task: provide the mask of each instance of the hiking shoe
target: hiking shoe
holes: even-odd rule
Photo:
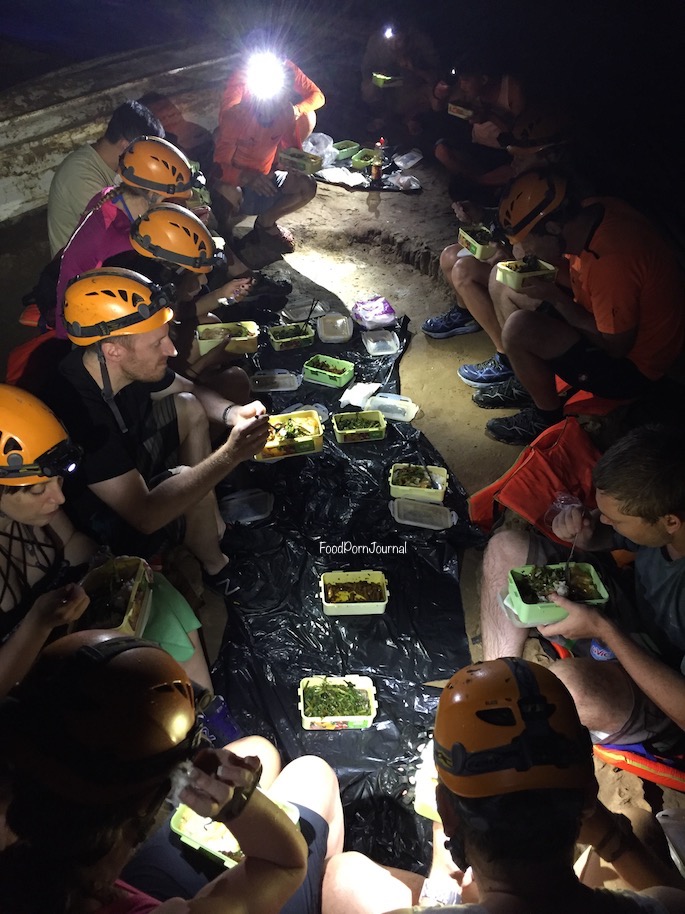
[[[444,314],[427,319],[422,325],[421,329],[427,336],[436,339],[442,339],[477,332],[482,329],[478,323],[472,317],[468,310],[455,306]]]
[[[540,413],[536,407],[529,407],[512,416],[492,419],[486,423],[485,431],[488,436],[499,442],[515,445],[524,445],[529,444],[551,425]]]
[[[205,587],[220,596],[225,597],[231,596],[239,591],[248,592],[255,588],[257,581],[257,575],[252,566],[243,564],[238,567],[236,563],[231,561],[226,564],[220,571],[213,575],[208,574],[203,568],[202,574],[203,582]]]
[[[533,405],[533,401],[530,395],[515,376],[505,381],[478,389],[472,397],[473,402],[481,408],[490,409],[517,407],[523,408]]]
[[[514,372],[506,363],[500,353],[496,353],[493,357],[480,363],[466,364],[459,367],[458,374],[462,381],[472,387],[483,388],[514,378]]]

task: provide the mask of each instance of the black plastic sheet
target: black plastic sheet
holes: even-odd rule
[[[427,439],[409,423],[389,421],[385,440],[341,445],[336,442],[330,421],[325,424],[324,449],[320,455],[288,458],[272,464],[243,464],[240,487],[257,487],[275,494],[274,509],[267,521],[233,528],[226,543],[233,562],[252,581],[229,606],[225,640],[213,674],[216,689],[227,697],[231,712],[246,733],[259,733],[273,739],[287,760],[308,753],[322,756],[337,770],[346,817],[346,847],[364,852],[377,861],[416,870],[425,868],[431,824],[413,813],[413,778],[419,754],[432,727],[439,690],[424,683],[447,678],[469,661],[459,586],[459,556],[464,547],[482,544],[482,536],[468,521],[465,491],[452,474],[443,504],[455,512],[458,522],[445,532],[397,524],[390,513],[389,473],[393,462],[445,463]],[[379,711],[372,728],[362,731],[304,731],[297,705],[299,680],[314,674],[341,675],[353,673],[371,676],[376,687]],[[258,369],[284,368],[300,374],[305,360],[318,353],[343,358],[355,363],[355,381],[377,381],[384,392],[399,392],[399,361],[410,342],[406,317],[395,326],[400,342],[399,353],[379,358],[368,355],[356,325],[351,341],[336,346],[319,342],[300,350],[277,352],[263,338],[253,362]],[[323,612],[319,590],[320,574],[331,569],[356,570],[367,568],[383,570],[388,581],[389,601],[384,615],[328,617]],[[296,391],[260,396],[273,414],[297,404],[323,403],[331,412],[338,411],[342,390],[304,382]],[[289,304],[307,305],[315,297],[344,312],[343,304],[326,290],[295,273]],[[232,306],[227,319],[250,317],[265,327],[280,322],[279,313],[259,307],[263,301]]]

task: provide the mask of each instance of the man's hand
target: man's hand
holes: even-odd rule
[[[451,207],[457,218],[460,222],[474,224],[480,222],[482,217],[482,209],[478,205],[468,201],[460,201],[452,203]]]
[[[552,519],[552,533],[562,541],[573,542],[577,535],[576,546],[580,549],[586,549],[590,544],[596,524],[596,519],[588,513],[587,509],[581,506],[572,505],[563,507],[557,515]]]
[[[222,821],[222,814],[227,806],[231,804],[237,788],[251,794],[255,788],[261,773],[261,765],[258,758],[250,756],[242,758],[225,749],[213,749],[200,752],[194,761],[194,766],[190,774],[190,782],[180,794],[180,799],[201,816],[209,816],[218,821]]]
[[[611,623],[599,612],[593,606],[577,603],[553,593],[549,595],[549,600],[564,609],[568,614],[567,618],[559,622],[536,626],[539,632],[548,638],[552,636],[560,636],[572,640],[597,638],[604,641],[603,634]]]
[[[218,299],[231,299],[238,301],[247,295],[254,282],[253,278],[247,277],[230,280],[212,293]]]
[[[232,461],[241,462],[254,456],[264,448],[268,437],[268,417],[265,411],[260,414],[246,415],[242,412],[251,409],[255,404],[248,404],[247,406],[235,408],[230,415],[233,426],[227,441],[222,447],[230,454]]]
[[[50,631],[57,627],[68,624],[80,618],[90,603],[90,598],[80,585],[73,583],[54,591],[43,594],[34,602],[29,614],[39,626]]]
[[[248,186],[256,193],[262,196],[273,197],[278,194],[278,190],[272,180],[272,176],[253,171],[244,171],[241,176],[241,185]]]

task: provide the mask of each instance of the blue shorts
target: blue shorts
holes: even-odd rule
[[[273,208],[281,195],[283,186],[288,174],[287,171],[276,170],[270,175],[272,183],[277,188],[278,192],[275,196],[268,196],[257,193],[249,186],[242,187],[243,199],[239,212],[245,215],[260,215]]]
[[[204,886],[222,873],[224,869],[220,864],[203,853],[185,845],[177,834],[172,831],[168,821],[149,837],[138,849],[124,869],[121,878],[127,883],[161,901],[179,897],[185,899],[193,898]],[[299,824],[308,846],[308,859],[307,874],[304,882],[281,910],[281,914],[320,914],[323,872],[328,838],[328,825],[322,817],[312,810],[298,805],[300,816]]]

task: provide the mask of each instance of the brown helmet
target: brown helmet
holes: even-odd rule
[[[586,788],[594,776],[589,734],[581,724],[570,693],[557,677],[544,667],[516,658],[504,658],[470,665],[455,673],[444,689],[439,702],[434,731],[434,754],[439,779],[452,793],[465,798],[487,797],[528,790],[563,788]]]
[[[64,319],[69,339],[78,346],[87,346],[112,337],[143,333],[156,329],[173,320],[173,312],[170,306],[170,291],[174,286],[162,288],[138,273],[121,268],[110,267],[83,273],[70,281],[65,292]]]
[[[542,151],[566,143],[569,127],[568,120],[562,112],[540,109],[528,108],[517,117],[507,138],[506,148],[511,155],[518,156],[533,155]]]
[[[130,232],[131,245],[136,251],[145,256],[166,261],[196,273],[208,273],[216,266],[226,262],[222,252],[218,252],[210,232],[198,218],[186,208],[170,203],[164,203],[151,208],[132,224]]]
[[[142,136],[133,140],[120,157],[118,170],[123,183],[145,190],[151,191],[163,197],[186,199],[191,197],[193,188],[204,184],[204,178],[201,173],[194,175],[189,160],[181,151],[168,141],[157,137]]]
[[[0,388],[0,485],[23,486],[43,483],[53,477],[66,475],[75,469],[81,457],[81,449],[70,443],[66,430],[50,410],[36,397],[16,387],[2,384]]]
[[[522,173],[511,181],[503,193],[499,206],[498,220],[505,234],[512,243],[519,243],[528,235],[536,224],[561,206],[567,195],[568,183],[565,177],[552,171],[532,169]]]
[[[183,669],[158,645],[106,631],[88,631],[66,635],[45,648],[32,669],[0,707],[5,753],[13,763],[55,794],[84,804],[106,804],[141,795],[165,781],[175,766],[193,753],[198,741],[193,688]]]

